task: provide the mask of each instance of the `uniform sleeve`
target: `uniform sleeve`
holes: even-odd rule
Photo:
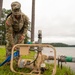
[[[23,36],[25,36],[27,33],[29,21],[29,18],[26,16],[25,15],[24,26]]]
[[[11,23],[11,19],[8,17],[5,23],[6,31],[6,40],[10,43],[8,44],[14,45],[13,36],[13,29]]]

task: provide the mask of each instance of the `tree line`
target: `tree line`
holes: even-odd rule
[[[75,47],[75,45],[71,45],[63,43],[46,43],[44,44],[49,44],[54,46],[55,47]]]

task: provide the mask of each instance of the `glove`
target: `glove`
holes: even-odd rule
[[[21,35],[18,41],[18,43],[21,43],[25,38],[25,36],[23,35]]]

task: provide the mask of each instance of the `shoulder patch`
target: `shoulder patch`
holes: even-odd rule
[[[6,25],[10,25],[7,19],[6,24]]]
[[[12,21],[11,17],[8,17],[5,23],[6,25],[10,26],[12,22]]]

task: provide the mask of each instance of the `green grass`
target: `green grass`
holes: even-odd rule
[[[10,67],[9,65],[4,65],[0,67],[0,75],[21,75],[19,74],[18,74],[11,72]],[[75,73],[73,73],[73,72],[70,68],[64,67],[63,68],[63,69],[57,67],[57,70],[56,75],[75,75]],[[1,48],[0,49],[0,63],[4,61],[5,59],[5,48],[3,47]],[[53,64],[49,65],[50,64],[47,64],[47,68],[49,68],[49,69],[45,71],[43,75],[51,75],[52,73]],[[30,70],[26,68],[25,69],[21,69],[15,66],[14,68],[18,71],[29,72],[30,72]],[[35,53],[33,51],[29,53],[31,54],[29,56],[25,56],[25,58],[29,58],[29,59],[33,58]]]

